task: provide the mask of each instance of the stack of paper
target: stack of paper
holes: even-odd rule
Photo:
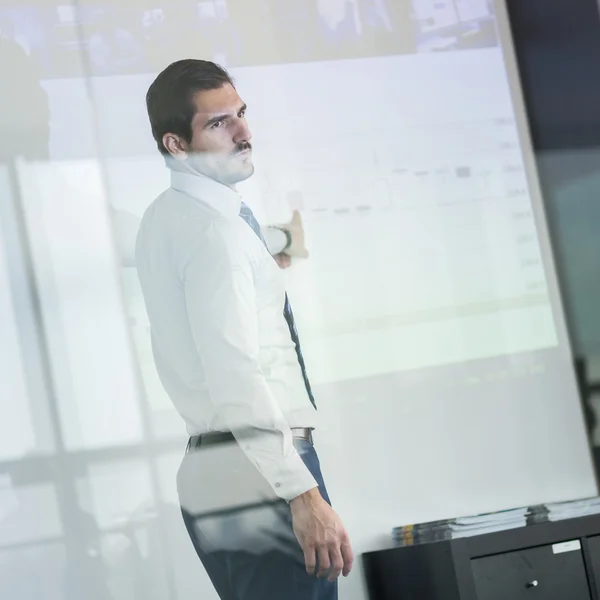
[[[581,500],[540,505],[472,516],[468,516],[397,527],[393,531],[393,536],[396,546],[406,546],[454,539],[490,533],[547,522],[600,514],[600,496]]]
[[[591,498],[573,501],[548,504],[549,516],[549,520],[555,521],[592,515],[600,513],[600,497]]]
[[[393,533],[395,544],[399,546],[411,545],[478,535],[525,526],[527,522],[528,508],[520,508],[500,512],[435,521],[426,523],[403,526],[394,529]]]
[[[393,529],[393,536],[396,546],[406,546],[460,538],[490,533],[547,522],[549,518],[549,508],[545,505],[533,506],[471,516],[467,516],[419,524],[407,525]]]

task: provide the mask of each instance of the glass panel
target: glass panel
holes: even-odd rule
[[[0,597],[7,599],[13,599],[31,600],[35,599],[52,600],[73,600],[78,597],[97,600],[101,600],[93,590],[94,581],[88,580],[85,586],[81,586],[78,591],[82,596],[75,596],[69,592],[74,590],[68,584],[68,577],[70,573],[67,569],[66,551],[63,543],[42,544],[8,550],[0,550]],[[105,596],[102,600],[108,600]]]
[[[334,501],[349,530],[357,553],[374,549],[399,521],[412,522],[596,493],[580,411],[568,339],[504,3],[485,0],[205,0],[165,1],[154,6],[87,1],[24,5],[16,0],[0,9],[1,33],[24,50],[18,73],[43,83],[0,112],[1,150],[15,172],[19,196],[13,206],[22,207],[44,329],[40,336],[26,273],[28,265],[11,230],[16,218],[1,207],[0,274],[0,462],[0,472],[25,469],[29,462],[8,460],[55,447],[61,476],[53,488],[36,462],[26,485],[0,484],[0,583],[7,596],[100,600],[216,597],[182,523],[175,480],[184,446],[155,460],[157,447],[188,436],[160,383],[152,355],[149,325],[135,267],[135,238],[142,213],[169,184],[169,174],[150,134],[143,98],[157,73],[172,61],[195,55],[228,66],[249,109],[257,174],[238,188],[263,224],[287,222],[294,210],[301,211],[311,256],[306,261],[295,258],[285,276],[319,409],[316,444]],[[364,596],[359,577],[343,581],[342,595]],[[50,377],[45,378],[39,340],[47,346]],[[238,472],[231,472],[219,490],[238,486]],[[212,461],[219,482],[228,465]],[[40,578],[24,577],[42,564]],[[208,470],[198,470],[200,492]],[[406,495],[406,481],[420,483]]]
[[[107,569],[108,586],[115,599],[145,598],[152,599],[169,598],[168,570],[178,554],[165,542],[169,539],[166,535],[160,505],[155,503],[148,462],[140,460],[123,460],[91,465],[85,477],[80,477],[77,484],[78,495],[82,509],[92,515],[100,533],[99,553]],[[179,513],[174,525],[180,528],[184,527]]]
[[[110,600],[127,600],[136,599],[152,600],[175,599],[169,595],[168,581],[166,576],[165,565],[168,559],[161,539],[157,534],[157,522],[153,521],[142,527],[130,528],[108,533],[103,533],[100,539],[100,556],[105,566],[106,572],[106,586],[110,594]]]
[[[161,383],[155,365],[152,350],[150,326],[143,299],[140,283],[135,268],[125,267],[120,270],[125,294],[127,312],[135,350],[138,358],[145,398],[148,405],[153,436],[157,439],[181,439],[184,435],[181,426],[181,418],[176,412]]]
[[[0,164],[0,253],[0,352],[0,461],[13,459],[26,454],[43,454],[52,451],[54,447],[48,402],[47,378],[40,349],[41,333],[34,305],[27,257],[23,243],[21,221],[18,214],[14,187],[10,176],[12,172],[8,166]]]
[[[0,330],[2,334],[0,341],[0,459],[6,460],[24,453],[29,449],[35,446],[35,438],[33,424],[28,403],[28,393],[17,325],[18,321],[11,293],[11,287],[9,279],[8,263],[4,246],[0,244]],[[5,199],[7,195],[5,190],[2,195]]]
[[[158,459],[157,464],[162,500],[160,515],[166,540],[165,564],[172,575],[176,593],[175,598],[183,600],[192,597],[202,591],[203,598],[216,598],[209,579],[204,569],[198,569],[198,559],[185,528],[180,509],[176,483],[176,475],[182,461],[182,451],[162,454]]]
[[[147,462],[139,460],[124,460],[116,462],[104,462],[88,466],[87,477],[80,477],[77,484],[78,493],[82,508],[94,516],[99,528],[103,530],[121,527],[130,527],[143,522],[156,511],[149,470]]]
[[[61,524],[58,500],[54,486],[49,484],[32,484],[26,485],[10,484],[11,479],[5,477],[0,482],[0,546],[4,548],[29,542],[36,543],[41,540],[62,537],[63,529]]]
[[[19,172],[28,234],[32,249],[52,367],[52,373],[56,386],[66,447],[71,449],[99,447],[137,442],[142,438],[142,422],[140,417],[136,373],[122,305],[122,294],[115,267],[116,259],[110,221],[102,190],[99,166],[95,161],[72,161],[68,163],[21,164]],[[87,190],[81,184],[82,180],[88,184]]]
[[[60,5],[39,6],[8,6],[0,12],[9,40],[3,40],[3,52],[11,51],[18,59],[12,88],[20,91],[20,98],[13,98],[2,114],[14,115],[1,126],[7,131],[23,126],[21,133],[4,138],[23,140],[23,148],[4,148],[11,160],[20,154],[25,157],[18,161],[19,202],[25,214],[26,231],[31,250],[36,283],[39,289],[44,333],[48,341],[50,369],[66,447],[71,449],[133,443],[143,439],[136,370],[122,304],[122,291],[115,267],[117,261],[110,211],[106,200],[95,143],[95,127],[79,37],[79,11],[73,2]],[[113,417],[116,410],[120,419]]]

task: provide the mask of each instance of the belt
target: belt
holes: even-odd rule
[[[212,446],[229,443],[236,442],[234,435],[230,432],[212,432],[190,437],[188,444],[187,451],[193,448]],[[313,444],[312,428],[291,428],[293,439],[303,440]]]

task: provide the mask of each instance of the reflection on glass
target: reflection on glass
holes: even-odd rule
[[[0,96],[0,159],[19,167],[14,191],[0,167],[0,455],[0,475],[16,461],[34,465],[33,479],[24,484],[0,479],[0,599],[102,600],[210,598],[211,585],[200,568],[181,521],[174,479],[183,449],[158,459],[142,450],[146,433],[163,440],[186,434],[159,382],[151,352],[148,324],[131,255],[140,214],[168,184],[168,175],[149,136],[142,100],[155,71],[191,54],[230,66],[248,103],[255,136],[257,176],[241,190],[263,222],[284,222],[294,209],[302,210],[312,257],[286,273],[320,410],[319,447],[332,478],[336,506],[347,516],[360,550],[399,522],[396,497],[403,496],[405,518],[436,518],[440,509],[449,512],[489,508],[485,488],[499,489],[492,501],[515,504],[540,494],[547,500],[565,493],[594,493],[575,404],[576,394],[544,222],[531,164],[531,148],[523,127],[525,112],[510,90],[517,88],[505,18],[498,28],[494,3],[487,0],[205,0],[164,0],[153,6],[93,2],[29,3],[13,0],[0,6],[0,36],[12,44],[10,68],[31,87],[5,86]],[[35,331],[25,264],[8,198],[15,192],[26,216],[26,229],[43,316],[43,332]],[[78,463],[50,485],[36,462],[40,454],[57,452],[57,464]],[[383,455],[404,457],[401,479],[385,481],[387,495],[378,494],[385,473],[373,466]],[[504,444],[507,430],[517,438],[513,447],[484,464],[471,448]],[[419,490],[407,497],[404,482],[421,480],[427,471],[437,494]],[[41,340],[48,344],[52,390],[41,376]],[[144,387],[144,403],[140,402],[132,345],[138,353]],[[57,420],[51,421],[50,397],[57,396]],[[575,236],[586,227],[571,215]],[[545,470],[528,471],[532,464],[551,465]],[[148,433],[140,409],[148,408]],[[570,439],[567,449],[554,440]],[[108,210],[106,195],[118,209]]]
[[[0,459],[6,460],[22,454],[35,445],[35,440],[32,420],[28,405],[28,393],[22,356],[20,352],[21,346],[19,339],[17,327],[18,320],[14,304],[10,292],[11,288],[8,276],[8,265],[3,245],[0,242],[0,330],[2,334],[0,338]]]
[[[108,586],[115,600],[135,598],[154,599],[158,600],[167,597],[169,586],[167,574],[176,562],[177,550],[171,543],[173,532],[164,537],[167,527],[175,532],[183,527],[178,509],[175,520],[169,506],[155,503],[147,461],[131,460],[96,464],[89,467],[86,477],[79,478],[77,486],[81,506],[93,517],[98,527],[99,552],[106,569]]]
[[[173,438],[182,438],[180,417],[174,409],[160,381],[155,365],[152,350],[150,327],[136,268],[126,267],[121,269],[122,282],[125,294],[126,311],[133,341],[137,356],[145,398],[149,411],[154,439]]]
[[[98,164],[93,162],[73,162],[58,168],[55,163],[20,164],[19,172],[23,203],[43,312],[45,331],[49,344],[52,373],[57,389],[66,446],[70,448],[87,448],[132,443],[140,440],[142,435],[136,377],[122,306],[110,220],[102,192]],[[81,177],[82,171],[89,186],[87,191],[70,183]]]
[[[81,506],[93,514],[100,529],[104,530],[122,526],[128,523],[143,522],[147,515],[152,513],[156,510],[151,485],[150,475],[147,462],[139,460],[127,461],[123,460],[118,462],[111,462],[94,464],[89,467],[85,478],[80,478],[77,486]],[[120,491],[117,495],[114,490]]]
[[[5,478],[3,486],[0,482],[0,547],[7,547],[40,540],[58,538],[63,532],[60,517],[58,501],[55,489],[51,484],[36,484],[22,485],[18,482],[10,486]],[[9,481],[15,480],[14,476]]]
[[[0,164],[0,194],[2,198],[0,205],[0,330],[2,334],[0,338],[0,460],[8,460],[19,457],[27,453],[47,453],[54,449],[54,434],[51,428],[42,357],[39,349],[40,329],[31,295],[31,284],[26,257],[23,252],[24,242],[17,212],[16,191],[11,175],[12,166]]]
[[[18,599],[28,600],[36,598],[47,600],[76,600],[72,595],[67,595],[66,591],[66,553],[64,544],[60,543],[33,545],[22,548],[7,550],[0,550],[0,596],[4,599]],[[93,596],[86,595],[81,597],[93,598]]]

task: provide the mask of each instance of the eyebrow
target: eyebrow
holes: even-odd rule
[[[205,125],[205,129],[211,126],[215,123],[221,121],[226,120],[232,116],[229,114],[220,114],[209,119]],[[247,110],[247,106],[245,103],[237,112],[236,114]]]

